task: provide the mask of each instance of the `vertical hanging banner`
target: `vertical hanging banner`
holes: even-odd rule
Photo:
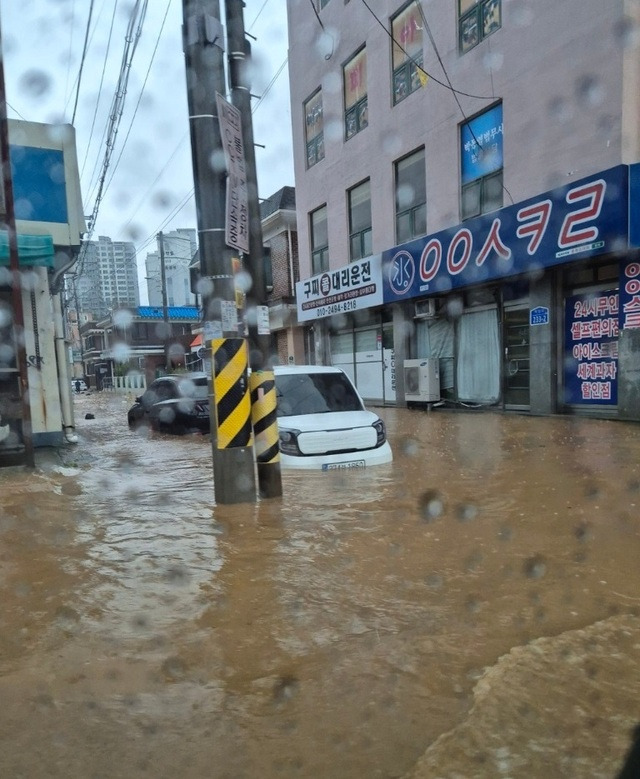
[[[222,142],[228,174],[226,196],[225,242],[229,246],[245,253],[249,252],[248,196],[245,158],[242,134],[242,123],[240,111],[216,92],[217,108]]]

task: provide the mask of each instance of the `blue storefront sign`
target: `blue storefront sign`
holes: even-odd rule
[[[501,169],[503,165],[503,120],[502,103],[461,125],[461,181],[463,185]]]
[[[628,166],[621,165],[498,211],[468,220],[460,225],[388,250],[382,256],[384,303],[449,292],[454,289],[530,272],[537,272],[541,269],[627,248],[629,219]]]
[[[564,381],[565,403],[572,405],[617,405],[618,344],[619,324],[619,297],[617,289],[572,296],[565,300],[565,342]]]

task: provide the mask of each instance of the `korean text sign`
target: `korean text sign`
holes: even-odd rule
[[[619,325],[619,298],[617,290],[609,290],[568,297],[565,302],[565,345],[564,378],[565,402],[572,405],[581,404],[615,405],[617,400],[618,345]]]
[[[245,159],[242,132],[241,114],[238,109],[223,98],[220,94],[216,94],[218,115],[223,149],[228,172],[227,185],[225,239],[227,245],[243,252],[249,253],[248,206],[248,196]]]
[[[307,321],[350,312],[382,304],[381,255],[375,255],[338,269],[324,272],[296,284],[296,294],[298,321]]]
[[[382,253],[384,296],[385,303],[439,293],[492,280],[526,273],[625,248],[628,244],[628,167],[621,165],[522,202],[467,221],[461,225],[421,238]]]
[[[503,122],[502,103],[470,120],[461,126],[461,183],[466,184],[483,176],[499,170],[503,167]]]

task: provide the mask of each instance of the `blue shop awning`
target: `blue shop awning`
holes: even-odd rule
[[[53,240],[50,235],[36,235],[18,234],[18,254],[20,266],[39,266],[54,267],[54,253]],[[0,266],[9,266],[9,254],[8,235],[6,231],[0,231]]]

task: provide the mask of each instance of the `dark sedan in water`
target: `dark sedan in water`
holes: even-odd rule
[[[182,375],[168,375],[154,380],[128,411],[128,422],[131,429],[143,425],[148,425],[154,430],[181,434],[193,431],[210,432],[209,412],[208,383],[206,373],[190,373]]]

